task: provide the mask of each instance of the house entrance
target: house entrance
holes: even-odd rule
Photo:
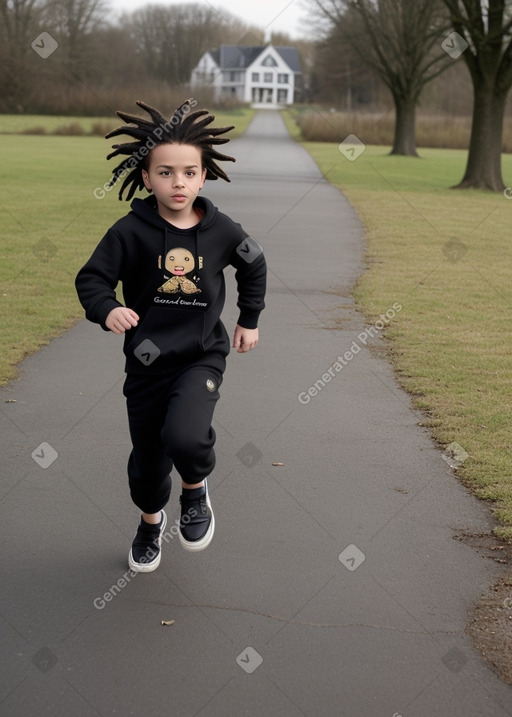
[[[272,103],[272,88],[262,88],[252,87],[252,102],[257,103]]]

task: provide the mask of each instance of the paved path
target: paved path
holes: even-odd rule
[[[370,349],[364,319],[354,311],[350,290],[362,267],[363,232],[353,211],[338,191],[323,180],[311,158],[288,137],[278,113],[261,112],[244,137],[231,145],[238,161],[231,171],[233,184],[210,183],[207,193],[264,244],[270,267],[268,306],[262,317],[260,347],[246,356],[231,354],[216,419],[218,464],[212,484],[218,531],[210,548],[197,556],[182,551],[171,527],[159,571],[127,578],[126,557],[139,515],[129,501],[124,468],[129,447],[123,401],[121,340],[84,321],[24,363],[21,379],[0,392],[2,467],[0,513],[2,549],[0,714],[4,717],[91,717],[95,715],[171,715],[175,717],[330,717],[334,715],[366,717],[501,717],[512,714],[512,691],[488,669],[464,632],[466,611],[496,576],[499,566],[453,538],[455,530],[489,531],[488,510],[461,487],[421,426],[407,395],[398,388],[389,366]],[[230,333],[236,320],[232,275],[225,318]],[[170,527],[178,516],[176,492],[170,501]],[[347,161],[335,152],[332,164]]]

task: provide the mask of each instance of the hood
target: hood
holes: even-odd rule
[[[131,204],[131,211],[138,217],[147,223],[164,230],[169,223],[158,214],[156,197],[153,194],[144,199],[136,198]],[[218,210],[210,200],[205,197],[198,196],[194,202],[194,206],[202,210],[203,214],[202,219],[198,222],[200,230],[208,228],[215,220]]]

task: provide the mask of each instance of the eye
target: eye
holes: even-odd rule
[[[195,171],[191,170],[189,170],[185,173],[189,176],[195,176]]]
[[[185,262],[188,262],[190,260],[189,257],[185,257]]]
[[[171,174],[169,170],[164,170],[160,172],[161,177],[162,176],[170,176],[170,174]]]

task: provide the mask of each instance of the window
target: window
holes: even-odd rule
[[[287,104],[288,100],[288,91],[285,89],[278,89],[278,95],[277,100],[279,104]]]
[[[287,84],[289,80],[289,76],[286,72],[285,74],[279,74],[278,77],[278,83],[281,84]]]
[[[266,67],[275,67],[277,66],[277,62],[275,60],[271,55],[267,55],[264,59],[261,64]]]
[[[272,83],[273,79],[273,75],[271,72],[268,72],[264,73],[264,82],[267,83]]]
[[[253,72],[252,75],[252,82],[259,82],[259,77],[260,77],[258,72]]]
[[[239,71],[224,71],[223,76],[224,74],[224,82],[238,82],[243,81],[243,73]]]

